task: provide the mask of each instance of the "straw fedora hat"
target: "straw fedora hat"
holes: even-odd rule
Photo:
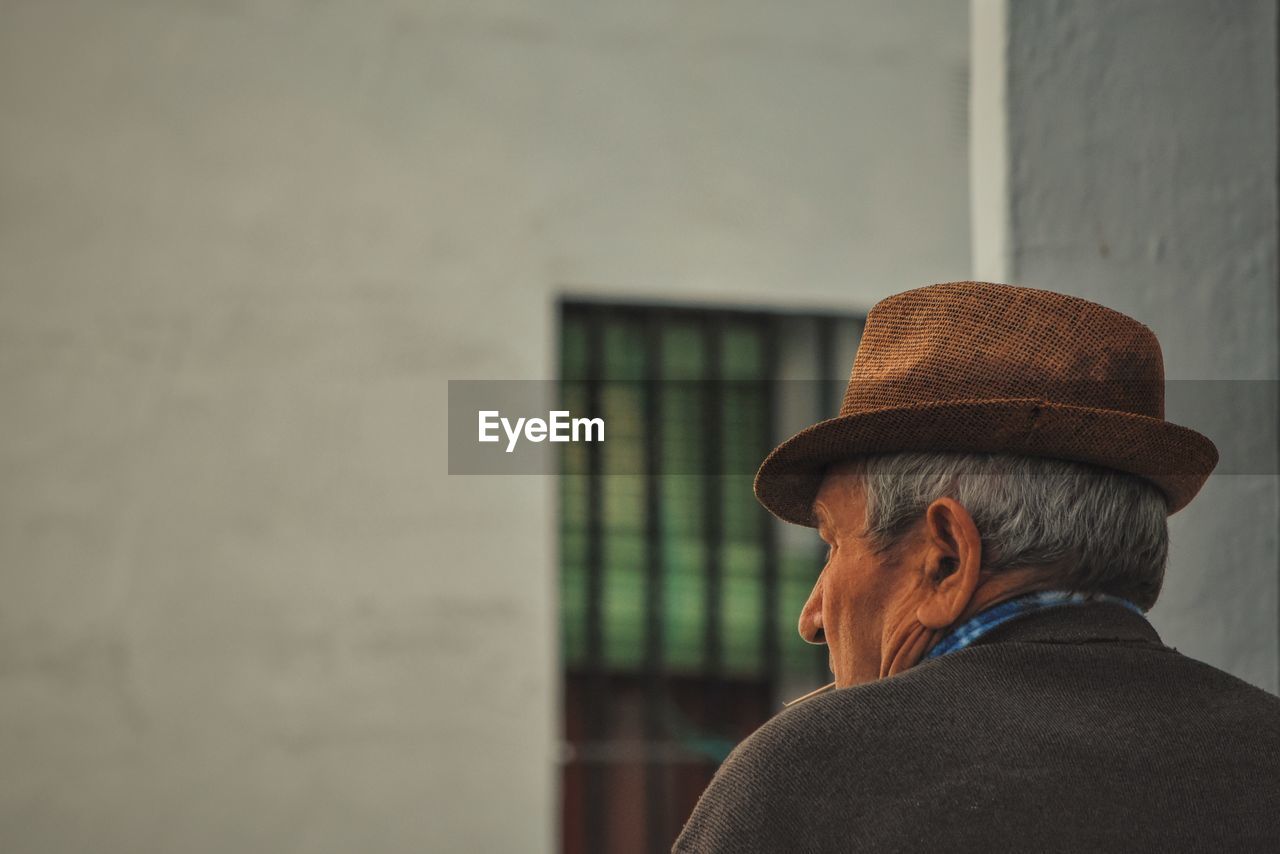
[[[1185,506],[1199,490],[1218,461],[1217,449],[1206,436],[1165,420],[1162,352],[1153,331],[1130,317],[1085,300],[1043,290],[980,282],[952,282],[911,290],[880,301],[869,314],[838,416],[813,425],[788,439],[770,453],[755,476],[754,491],[761,504],[783,520],[814,527],[811,507],[827,465],[866,454],[917,451],[1004,453],[1077,461],[1142,476],[1163,490],[1171,514]]]

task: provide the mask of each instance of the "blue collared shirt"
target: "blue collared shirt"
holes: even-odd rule
[[[1007,622],[1029,614],[1054,608],[1097,602],[1108,602],[1120,605],[1141,616],[1145,616],[1141,608],[1127,599],[1101,593],[1086,593],[1050,590],[1035,592],[1006,601],[980,612],[949,631],[921,660],[929,660],[965,648],[987,633]]]

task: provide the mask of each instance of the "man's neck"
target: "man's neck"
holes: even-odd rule
[[[1009,600],[1026,594],[1056,587],[1054,573],[1038,569],[1012,569],[999,572],[984,572],[968,604],[957,619],[947,626],[936,629],[925,626],[916,619],[914,612],[906,615],[899,625],[890,630],[882,652],[880,679],[905,671],[918,664],[936,644],[954,628],[981,612]]]

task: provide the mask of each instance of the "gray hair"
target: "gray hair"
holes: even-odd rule
[[[1168,551],[1167,502],[1159,489],[1144,479],[1112,470],[1067,461],[998,454],[921,452],[867,456],[858,462],[866,499],[866,535],[881,547],[889,547],[937,498],[948,497],[960,502],[972,516],[982,539],[983,570],[998,571],[1015,567],[1053,566],[1064,590],[1102,592],[1127,598],[1146,610],[1154,604],[1161,590]]]

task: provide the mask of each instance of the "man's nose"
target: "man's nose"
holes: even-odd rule
[[[800,636],[809,644],[826,644],[825,635],[822,619],[822,579],[820,576],[801,612],[798,627]]]

